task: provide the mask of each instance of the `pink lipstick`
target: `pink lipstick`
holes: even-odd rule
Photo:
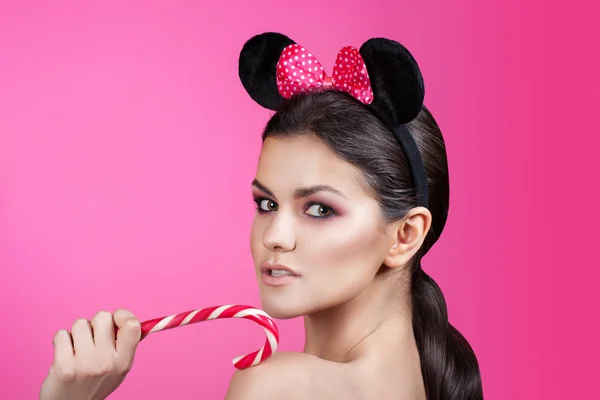
[[[286,285],[292,282],[300,277],[300,274],[288,267],[284,265],[267,263],[266,262],[261,264],[260,270],[261,274],[262,282],[269,286],[281,286]]]

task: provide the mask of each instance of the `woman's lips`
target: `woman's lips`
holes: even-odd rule
[[[272,276],[270,270],[266,270],[261,273],[262,282],[269,286],[281,286],[286,285],[290,283],[299,278],[299,276],[295,275],[280,275]]]
[[[280,286],[288,284],[299,278],[301,275],[294,270],[284,265],[276,263],[271,263],[265,262],[261,264],[260,270],[261,274],[262,282],[269,286]]]

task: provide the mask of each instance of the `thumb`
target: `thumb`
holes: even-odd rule
[[[119,309],[115,311],[113,317],[118,330],[116,340],[116,350],[119,352],[134,353],[141,338],[141,326],[140,322],[129,310]]]

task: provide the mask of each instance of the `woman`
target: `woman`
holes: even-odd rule
[[[251,97],[261,105],[277,111],[263,131],[263,145],[252,189],[257,208],[252,228],[251,245],[263,309],[273,317],[282,319],[304,316],[306,339],[304,353],[278,353],[256,367],[236,372],[230,384],[226,399],[448,399],[457,400],[484,399],[477,360],[465,338],[449,323],[445,302],[438,285],[421,269],[421,259],[438,239],[446,222],[449,199],[448,168],[443,137],[431,114],[423,105],[424,92],[420,70],[409,52],[397,42],[384,39],[370,39],[359,50],[347,46],[339,53],[331,79],[311,53],[282,34],[268,33],[251,38],[240,54],[240,78]],[[126,310],[118,310],[115,314],[99,313],[91,321],[77,320],[70,333],[64,330],[55,335],[55,362],[41,390],[41,400],[68,399],[103,399],[118,387],[131,367],[140,335],[139,321]],[[120,328],[115,341],[113,324]]]

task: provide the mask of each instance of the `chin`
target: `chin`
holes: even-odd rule
[[[261,309],[274,318],[284,320],[294,318],[305,315],[305,311],[302,306],[302,302],[297,299],[285,298],[282,296],[274,296],[270,294],[266,294],[261,291]]]

